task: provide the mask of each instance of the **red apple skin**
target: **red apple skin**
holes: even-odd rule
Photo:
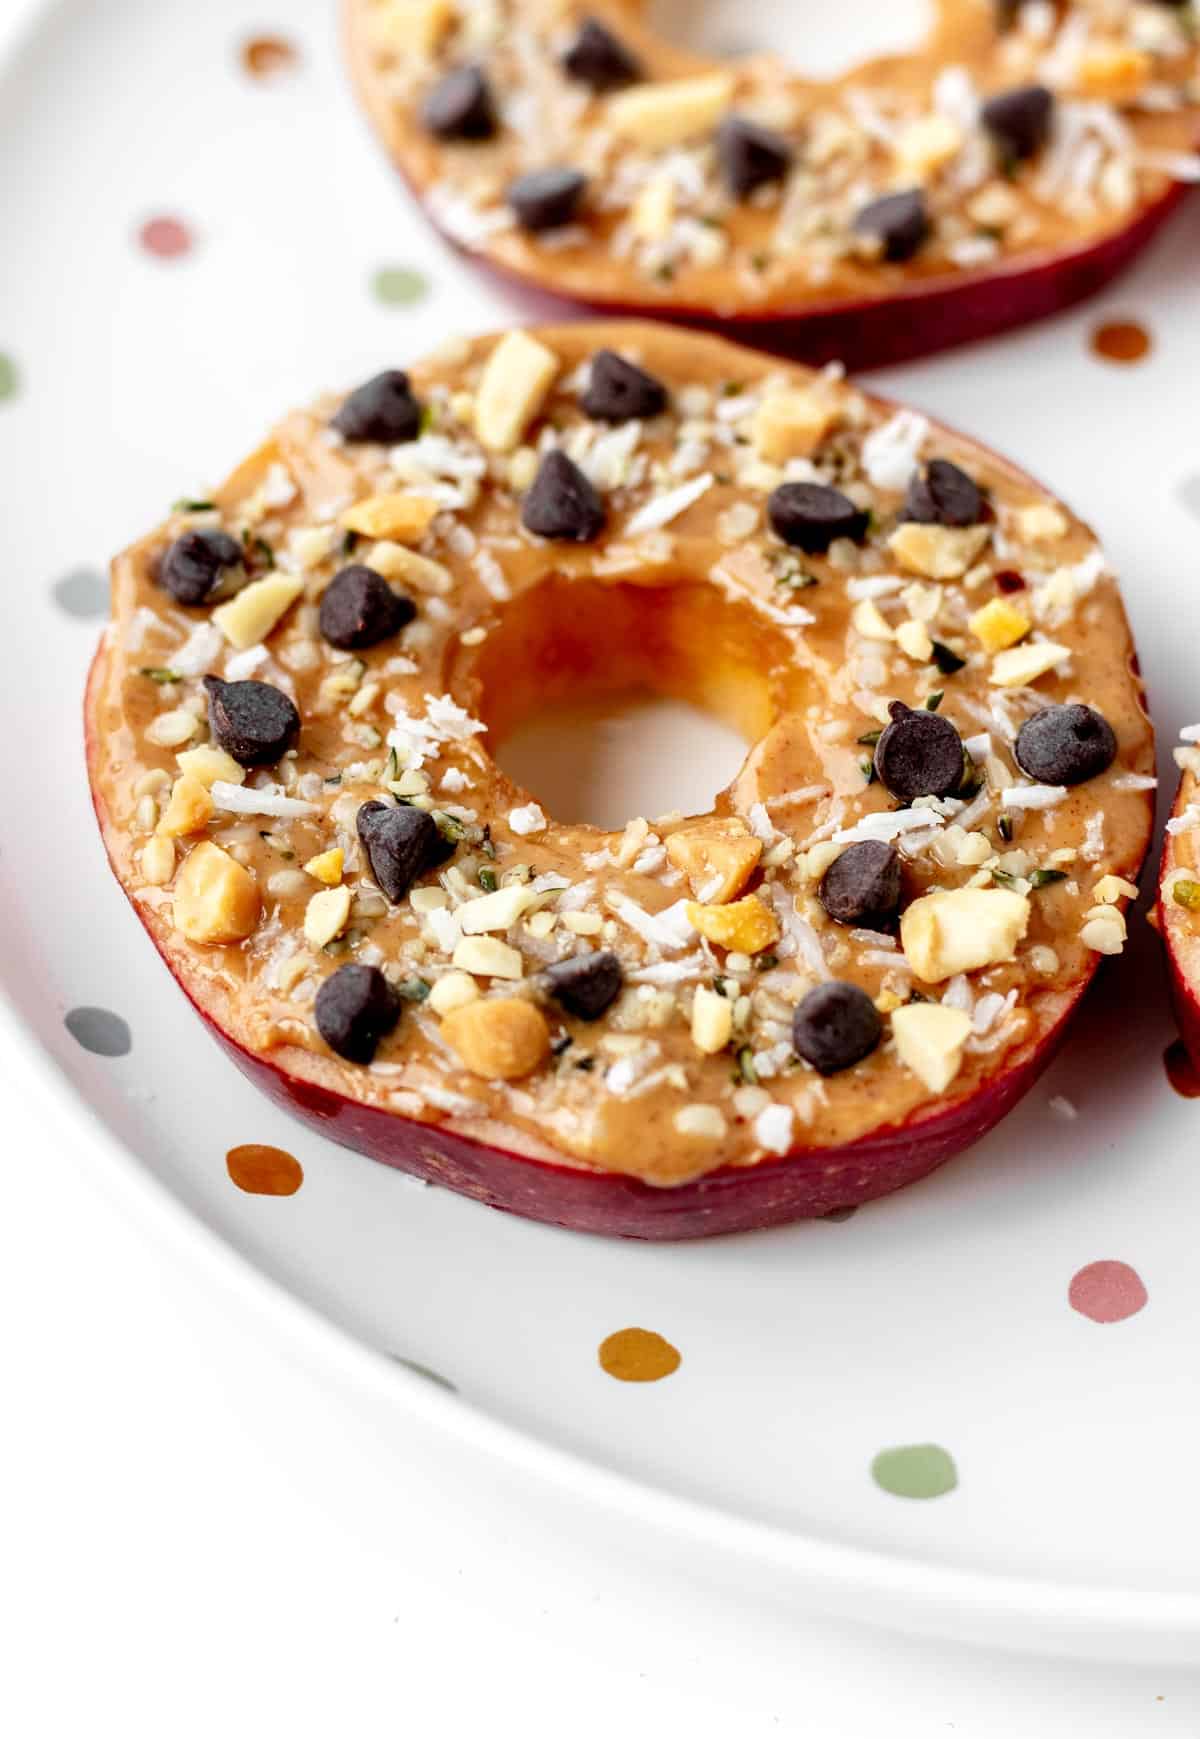
[[[514,294],[537,323],[571,316],[663,320],[705,331],[813,366],[841,360],[851,372],[895,365],[1058,314],[1096,294],[1135,259],[1192,189],[1178,182],[1125,228],[1093,244],[987,271],[914,281],[902,292],[875,301],[817,303],[793,312],[757,313],[743,309],[723,316],[707,309],[649,301],[643,303],[568,299],[533,278],[462,246],[439,229],[411,182],[406,185],[430,223],[455,250]]]
[[[205,1024],[241,1070],[270,1099],[322,1135],[367,1156],[491,1206],[530,1219],[594,1234],[653,1241],[678,1241],[753,1230],[826,1215],[891,1193],[914,1183],[982,1138],[1011,1110],[1052,1059],[1092,975],[1075,986],[1054,1027],[1014,1052],[1007,1069],[981,1090],[841,1147],[797,1149],[783,1158],[749,1167],[728,1167],[686,1184],[656,1188],[628,1176],[553,1164],[468,1139],[436,1125],[423,1124],[353,1100],[296,1075],[277,1062],[247,1050],[204,1008],[178,973],[138,900],[129,900],[163,960]],[[100,677],[102,648],[93,661],[84,708],[89,770],[97,747],[91,728],[91,694]],[[111,866],[117,872],[110,847],[111,824],[93,776],[92,801]]]
[[[1166,953],[1170,989],[1180,1035],[1193,1065],[1200,1071],[1200,932],[1186,909],[1179,907],[1164,890],[1166,879],[1174,870],[1184,867],[1175,837],[1168,833],[1165,837],[1160,867],[1157,918]],[[1178,816],[1189,802],[1197,801],[1197,781],[1192,774],[1185,772],[1179,784],[1173,814]]]

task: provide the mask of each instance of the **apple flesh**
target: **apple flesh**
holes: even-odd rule
[[[1171,886],[1182,874],[1200,881],[1200,868],[1193,862],[1191,848],[1183,842],[1190,836],[1166,833],[1161,861],[1157,913],[1159,927],[1166,951],[1171,992],[1181,1038],[1193,1064],[1200,1069],[1200,921],[1172,898]],[[1200,801],[1200,788],[1195,775],[1185,770],[1179,785],[1172,815],[1180,816],[1188,805]]]

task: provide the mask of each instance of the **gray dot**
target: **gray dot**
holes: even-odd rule
[[[1182,505],[1198,518],[1200,518],[1200,473],[1186,478],[1177,486],[1177,495]]]
[[[55,602],[67,615],[84,619],[105,618],[109,612],[109,586],[107,577],[97,569],[79,568],[63,575],[54,583],[52,591]]]
[[[65,1016],[65,1026],[82,1048],[95,1055],[106,1057],[121,1057],[131,1052],[132,1042],[129,1026],[123,1018],[104,1008],[83,1006],[72,1009]]]
[[[447,1378],[423,1364],[398,1354],[388,1354],[394,1361],[413,1373],[454,1394],[458,1393],[457,1386]]]

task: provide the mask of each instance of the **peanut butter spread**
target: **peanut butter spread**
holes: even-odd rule
[[[1155,0],[938,0],[934,33],[918,53],[867,63],[835,81],[803,79],[772,54],[731,63],[705,61],[668,44],[642,22],[631,0],[346,0],[350,47],[357,82],[387,148],[445,233],[507,270],[582,301],[735,314],[793,313],[892,297],[933,284],[984,277],[1097,244],[1128,227],[1179,182],[1198,179],[1200,71],[1195,4]]]
[[[1152,822],[1153,742],[1117,585],[1090,530],[1022,473],[981,447],[844,382],[679,330],[608,323],[457,341],[407,374],[394,370],[289,417],[207,502],[185,502],[114,563],[114,608],[88,691],[89,757],[98,810],[113,866],[159,948],[194,1000],[241,1046],[300,1080],[512,1150],[670,1185],[722,1167],[846,1143],[977,1093],[1037,1052],[1104,954],[1117,953]],[[740,728],[749,746],[744,765],[707,816],[632,817],[619,833],[560,823],[494,764],[505,733],[544,702],[640,685],[696,702]]]

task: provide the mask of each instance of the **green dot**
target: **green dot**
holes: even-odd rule
[[[378,300],[387,306],[400,307],[411,306],[419,302],[429,293],[430,285],[426,275],[414,269],[397,266],[380,267],[374,274],[371,281],[373,293]]]
[[[870,1464],[872,1477],[880,1488],[895,1496],[914,1499],[928,1499],[943,1495],[955,1489],[958,1483],[957,1470],[952,1456],[943,1448],[935,1444],[917,1444],[901,1446],[881,1451]]]
[[[0,352],[0,402],[16,396],[18,390],[19,378],[16,364],[10,356]]]

